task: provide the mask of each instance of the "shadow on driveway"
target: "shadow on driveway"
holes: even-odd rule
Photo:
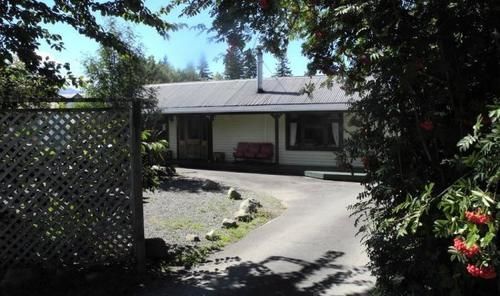
[[[192,178],[181,176],[175,176],[171,178],[163,180],[159,186],[161,190],[177,192],[182,192],[197,193],[203,190],[203,185],[205,181],[204,179]],[[208,191],[215,192],[225,192],[229,188],[216,183],[218,187]]]
[[[178,274],[160,279],[145,285],[140,295],[281,295],[320,295],[324,294],[345,295],[368,295],[372,282],[363,278],[369,271],[364,267],[347,268],[334,262],[344,254],[342,252],[329,251],[313,262],[306,261],[292,258],[277,256],[270,257],[261,262],[244,262],[236,264],[234,262],[224,270],[206,271],[202,270],[189,272],[185,274]],[[274,273],[269,266],[276,264],[287,264],[295,267],[293,271],[282,273]],[[223,264],[239,260],[239,258],[227,258],[214,264]],[[343,291],[355,291],[353,292],[335,292],[339,287]]]

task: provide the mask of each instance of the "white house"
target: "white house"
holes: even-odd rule
[[[327,79],[324,75],[311,77],[288,77],[261,79],[209,81],[149,85],[157,90],[158,104],[160,112],[168,116],[168,138],[174,159],[195,161],[208,161],[225,159],[226,163],[234,161],[234,152],[245,148],[240,143],[249,143],[253,145],[254,153],[258,153],[257,142],[261,148],[273,151],[261,154],[262,158],[256,160],[254,154],[241,155],[242,159],[291,165],[332,167],[337,165],[335,151],[341,149],[350,132],[348,107],[351,100],[357,100],[358,96],[349,96],[336,84],[329,88],[318,86]],[[310,96],[301,92],[305,85],[312,82],[317,86]]]

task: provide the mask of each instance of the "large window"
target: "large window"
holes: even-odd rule
[[[334,150],[341,147],[343,139],[342,116],[342,112],[309,112],[307,113],[289,113],[286,117],[286,135],[287,149],[292,150],[302,150],[319,151]]]

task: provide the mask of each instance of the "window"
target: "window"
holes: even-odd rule
[[[343,138],[342,119],[342,112],[311,112],[309,113],[293,113],[287,114],[286,121],[286,135],[287,149],[292,150],[300,150],[321,151],[334,150],[340,148],[342,145]]]

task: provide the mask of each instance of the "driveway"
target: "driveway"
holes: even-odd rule
[[[364,295],[373,285],[373,280],[365,266],[368,261],[358,237],[347,207],[354,202],[362,187],[356,183],[327,181],[295,176],[282,176],[187,169],[178,169],[179,173],[186,176],[211,179],[238,188],[269,194],[281,200],[287,208],[283,215],[255,230],[240,241],[211,256],[209,263],[193,272],[171,281],[158,282],[146,289],[144,295]]]

